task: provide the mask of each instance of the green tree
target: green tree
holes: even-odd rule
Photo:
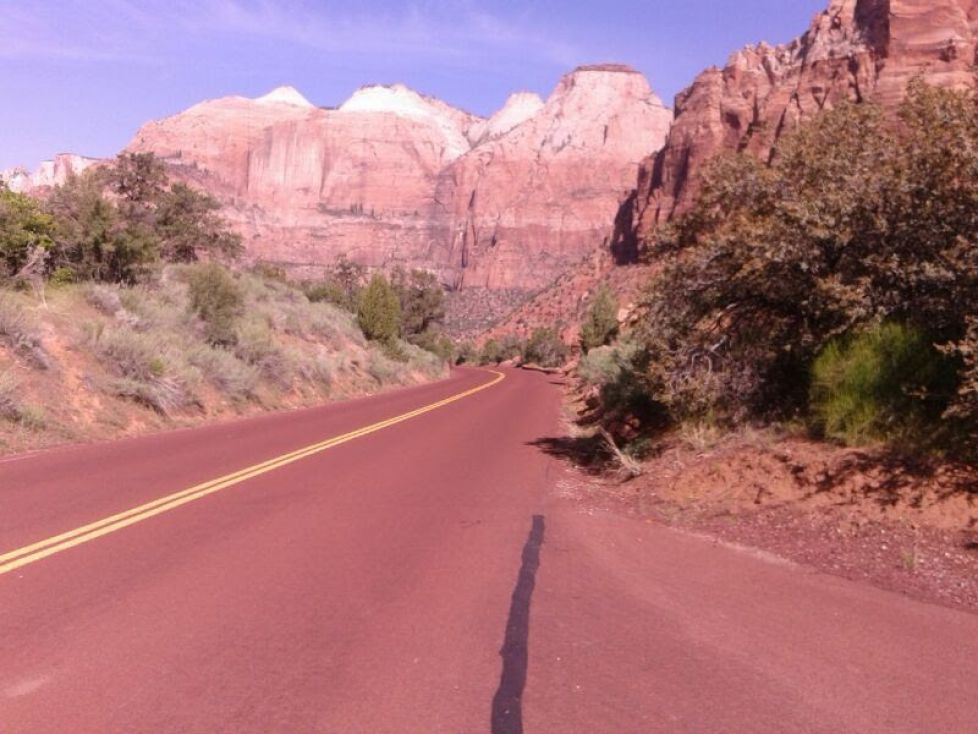
[[[816,356],[834,339],[883,321],[899,322],[922,332],[929,343],[964,350],[969,320],[978,313],[978,245],[978,102],[974,93],[934,89],[914,81],[896,124],[871,104],[846,104],[824,113],[780,143],[769,165],[743,154],[722,156],[705,171],[702,192],[692,211],[670,231],[659,232],[659,252],[666,254],[666,265],[650,287],[644,305],[646,316],[639,332],[646,350],[643,379],[647,390],[677,418],[707,415],[732,419],[794,414],[807,409],[809,369]]]
[[[200,193],[181,183],[174,183],[168,191],[159,192],[153,224],[161,242],[161,256],[168,262],[194,262],[204,253],[211,257],[236,258],[242,249],[240,236],[229,231],[224,221],[215,214],[221,207],[216,200],[206,194]]]
[[[587,353],[592,349],[610,344],[617,335],[619,330],[618,317],[618,302],[609,286],[603,284],[599,288],[582,324],[580,342],[583,352]]]
[[[392,284],[397,292],[401,308],[401,332],[410,342],[415,337],[430,331],[445,320],[444,290],[433,273],[417,269],[406,273],[398,268],[392,275]]]
[[[45,206],[56,222],[50,269],[70,269],[78,278],[115,282],[132,283],[142,278],[151,266],[159,262],[192,262],[204,256],[210,259],[232,259],[241,252],[240,237],[230,231],[218,214],[219,203],[181,183],[171,184],[161,162],[150,154],[122,154],[113,166],[99,167],[69,178],[67,182],[53,191]]]
[[[146,153],[122,153],[117,156],[114,166],[108,169],[108,180],[113,191],[125,202],[144,206],[155,205],[167,189],[168,179],[163,162],[152,153]]]
[[[160,260],[159,240],[149,223],[128,221],[117,206],[104,195],[104,180],[99,172],[86,171],[82,175],[70,178],[66,183],[53,191],[47,203],[47,208],[56,221],[55,243],[51,264],[52,268],[71,268],[79,278],[103,281],[131,283],[139,279],[149,265]]]
[[[371,278],[370,282],[360,295],[357,315],[359,324],[364,334],[368,339],[381,342],[393,346],[400,335],[401,317],[401,309],[397,293],[386,278],[378,273]]]
[[[54,220],[35,200],[27,196],[10,191],[6,186],[0,184],[0,276],[14,276],[26,264],[32,251],[38,248],[48,250],[53,246]]]

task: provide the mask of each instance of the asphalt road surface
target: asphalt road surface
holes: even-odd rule
[[[99,445],[70,447],[0,461],[0,733],[309,732],[427,734],[546,732],[596,734],[642,732],[978,732],[978,616],[929,605],[631,519],[591,511],[560,498],[554,487],[570,478],[564,464],[539,449],[538,440],[559,435],[559,389],[547,374],[459,370],[444,382],[320,408]]]

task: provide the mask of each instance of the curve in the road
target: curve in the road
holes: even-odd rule
[[[489,389],[505,379],[505,373],[487,369],[495,378],[483,384],[414,410],[316,443],[177,492],[130,509],[0,555],[0,576],[9,573],[53,555],[94,540],[261,475],[268,473],[340,445],[399,424]]]

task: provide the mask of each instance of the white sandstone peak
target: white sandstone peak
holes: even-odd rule
[[[266,104],[282,104],[310,108],[315,107],[298,90],[291,86],[280,86],[263,96],[256,99],[255,102]]]
[[[510,95],[503,107],[488,120],[473,129],[472,137],[474,141],[479,142],[500,137],[535,116],[544,107],[544,103],[540,96],[531,92],[519,92]]]
[[[463,113],[438,100],[428,98],[401,84],[389,85],[374,85],[361,87],[344,103],[339,107],[339,113],[384,113],[421,121],[436,125],[445,135],[447,146],[446,151],[449,158],[455,158],[467,152],[470,146],[464,135],[464,129],[459,116]]]
[[[398,84],[390,86],[376,85],[366,86],[357,90],[339,109],[344,112],[391,112],[396,114],[420,116],[429,116],[435,114],[436,110],[423,96],[403,85]]]

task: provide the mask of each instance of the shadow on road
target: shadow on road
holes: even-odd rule
[[[548,455],[571,463],[589,474],[598,475],[607,473],[613,465],[613,458],[605,441],[598,435],[578,436],[548,437],[535,440],[528,444],[539,449]]]
[[[513,595],[502,648],[500,653],[504,663],[499,686],[493,700],[491,719],[491,734],[523,734],[522,710],[522,697],[526,682],[528,661],[528,644],[531,601],[540,560],[540,550],[544,540],[545,521],[542,515],[534,515],[530,533],[522,553],[522,563]]]

